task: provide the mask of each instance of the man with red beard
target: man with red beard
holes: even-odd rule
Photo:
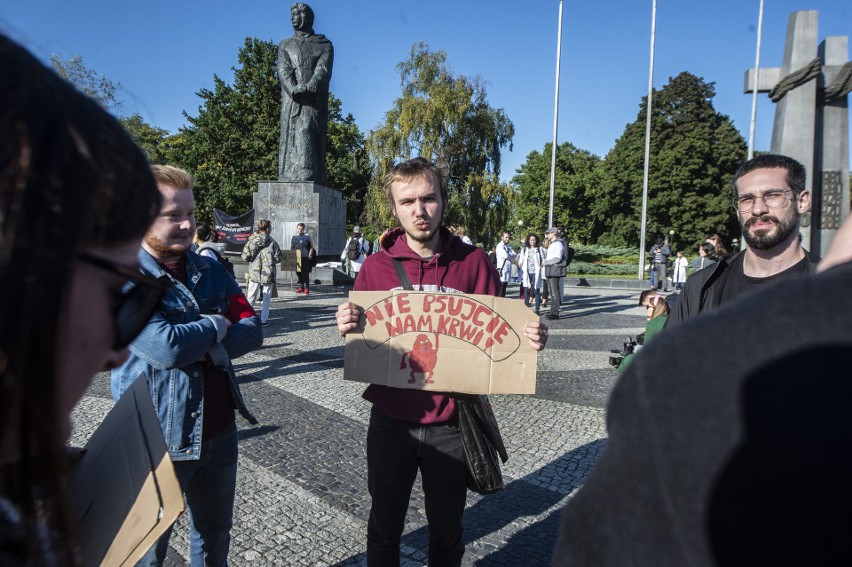
[[[751,159],[739,168],[733,178],[734,202],[746,247],[742,252],[719,260],[717,264],[711,268],[697,272],[687,280],[685,287],[666,325],[670,327],[697,313],[715,308],[743,294],[759,289],[788,278],[806,274],[815,266],[801,245],[799,234],[799,217],[810,209],[810,193],[805,189],[806,175],[804,167],[795,160],[786,156],[768,154]]]
[[[129,346],[130,354],[125,363],[111,372],[111,393],[116,401],[140,375],[144,375],[155,406],[174,467],[190,513],[190,565],[227,566],[235,493],[238,453],[235,410],[249,423],[257,424],[242,398],[231,361],[262,346],[263,337],[260,322],[235,280],[218,261],[190,251],[195,228],[195,203],[192,189],[193,181],[187,172],[171,166],[155,165],[151,169],[162,197],[162,209],[145,236],[138,256],[140,266],[147,272],[172,284],[141,333]],[[137,565],[144,567],[162,566],[167,555],[170,529]]]

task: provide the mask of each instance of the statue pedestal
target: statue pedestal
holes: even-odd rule
[[[272,222],[272,236],[278,242],[282,249],[289,249],[292,236],[297,234],[296,225],[301,222],[305,224],[306,233],[310,235],[319,256],[339,256],[346,242],[346,205],[340,191],[312,182],[260,181],[258,185],[258,191],[252,196],[256,220],[267,219]]]

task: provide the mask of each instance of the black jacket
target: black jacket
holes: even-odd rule
[[[743,252],[739,252],[725,258],[719,259],[715,265],[699,270],[688,277],[683,290],[679,295],[679,299],[667,320],[666,328],[673,326],[698,313],[718,307],[717,300],[717,289],[722,275],[730,269],[732,262]],[[818,259],[806,251],[807,272],[814,272]]]

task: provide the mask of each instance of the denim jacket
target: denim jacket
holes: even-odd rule
[[[141,268],[157,277],[167,275],[174,283],[145,328],[130,346],[130,354],[126,363],[111,372],[111,393],[116,401],[141,373],[145,376],[172,460],[198,460],[200,456],[203,409],[203,366],[201,361],[216,344],[217,331],[214,323],[200,314],[224,314],[228,306],[228,297],[241,293],[239,286],[218,262],[191,252],[186,255],[187,286],[172,278],[143,248],[139,254]],[[231,325],[221,343],[231,360],[260,347],[264,339],[258,317],[252,316]],[[230,359],[227,363],[227,375],[235,406],[243,417],[253,425],[258,422],[248,411],[237,384]]]

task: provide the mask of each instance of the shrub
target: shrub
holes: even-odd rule
[[[638,267],[638,263],[628,264],[602,264],[577,261],[571,263],[569,270],[571,274],[584,275],[620,276],[636,274]]]

